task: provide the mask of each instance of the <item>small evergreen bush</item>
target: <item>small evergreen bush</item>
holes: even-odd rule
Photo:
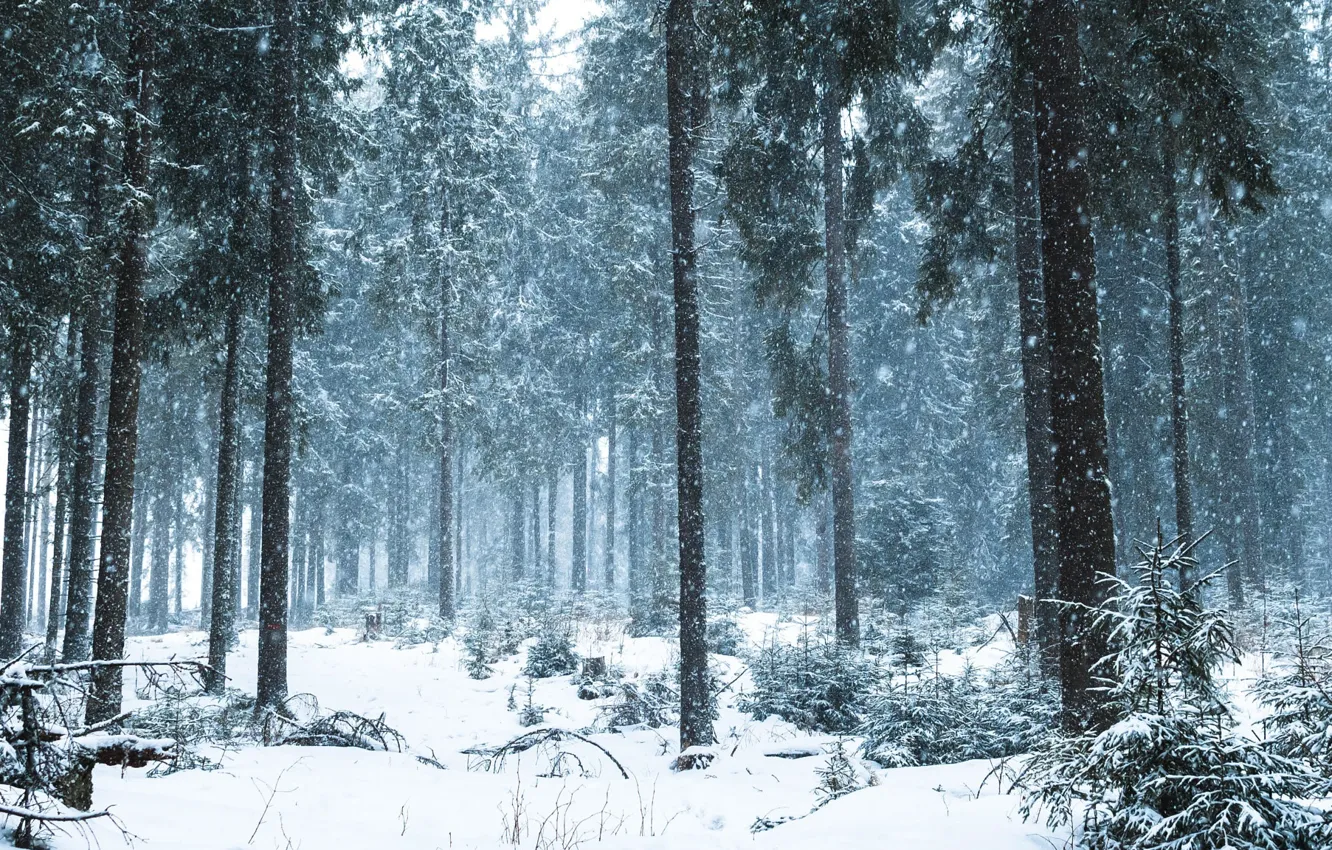
[[[774,715],[804,730],[848,735],[860,727],[866,712],[870,695],[883,677],[875,660],[859,650],[841,647],[830,641],[811,642],[807,633],[796,646],[768,645],[751,667],[754,689],[740,697],[738,707],[761,720]]]
[[[1054,826],[1080,818],[1082,847],[1092,850],[1313,850],[1332,843],[1330,815],[1301,801],[1326,794],[1328,783],[1306,764],[1284,756],[1271,746],[1235,732],[1226,693],[1215,678],[1223,663],[1237,659],[1233,628],[1224,613],[1203,608],[1200,591],[1214,576],[1180,589],[1180,577],[1198,574],[1190,544],[1165,544],[1159,537],[1155,546],[1143,552],[1134,583],[1111,577],[1112,597],[1097,611],[1096,625],[1107,630],[1112,650],[1100,671],[1110,680],[1107,693],[1115,719],[1108,729],[1053,739],[1033,756],[1019,780],[1026,792],[1022,810],[1027,817],[1038,813]]]
[[[550,628],[542,631],[538,637],[535,644],[528,649],[524,675],[533,678],[545,678],[571,674],[577,671],[579,662],[578,655],[574,652],[572,636],[567,630]]]

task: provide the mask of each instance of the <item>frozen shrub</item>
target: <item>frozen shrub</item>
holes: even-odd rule
[[[867,784],[863,772],[846,752],[845,742],[839,740],[833,747],[826,762],[817,772],[819,783],[816,789],[817,808],[862,788]]]
[[[1279,754],[1309,762],[1326,775],[1332,775],[1332,649],[1326,639],[1313,633],[1311,618],[1303,614],[1297,597],[1294,602],[1294,619],[1280,623],[1290,631],[1291,647],[1286,657],[1279,658],[1274,669],[1257,683],[1254,693],[1270,713],[1264,724],[1269,743]]]
[[[1043,739],[1055,718],[1054,695],[1034,672],[1015,659],[999,667],[982,683],[970,668],[957,676],[938,675],[914,680],[907,678],[871,700],[859,734],[863,736],[862,752],[866,758],[887,767],[952,763],[978,758],[1000,758],[1029,751]]]
[[[663,671],[647,675],[640,683],[624,681],[617,684],[615,698],[609,705],[603,708],[603,724],[610,729],[637,726],[657,728],[675,723],[679,713],[679,695],[674,683],[674,674]]]
[[[567,630],[557,629],[545,629],[538,637],[535,644],[528,649],[524,675],[534,678],[544,678],[575,673],[578,668],[579,659],[574,651],[572,638]]]
[[[732,656],[737,656],[741,655],[748,641],[743,631],[733,618],[728,615],[708,619],[707,628],[707,638],[710,651],[717,654]]]
[[[1112,649],[1101,672],[1112,682],[1108,691],[1113,720],[1106,730],[1054,738],[1029,761],[1020,779],[1025,790],[1024,815],[1040,814],[1050,824],[1065,824],[1078,817],[1082,845],[1090,850],[1218,850],[1225,848],[1261,848],[1265,850],[1312,850],[1332,843],[1330,815],[1301,801],[1326,794],[1328,782],[1309,767],[1235,730],[1226,693],[1216,680],[1218,668],[1237,657],[1233,628],[1224,613],[1203,608],[1200,592],[1211,576],[1184,589],[1177,588],[1180,575],[1197,575],[1190,545],[1168,545],[1159,540],[1144,552],[1134,583],[1111,577],[1112,596],[1099,610],[1094,623],[1107,631]]]
[[[840,647],[830,641],[811,642],[807,634],[798,645],[786,646],[774,643],[765,648],[751,667],[754,689],[740,697],[739,707],[761,720],[769,716],[776,716],[804,730],[831,733],[853,733],[860,725],[867,709],[869,697],[881,679],[881,670],[872,658],[857,650]]]

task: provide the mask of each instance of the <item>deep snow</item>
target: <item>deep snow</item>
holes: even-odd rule
[[[824,755],[780,759],[778,751],[816,751],[835,744],[832,738],[806,735],[777,720],[757,722],[733,708],[734,692],[724,695],[717,727],[719,756],[707,770],[676,774],[669,769],[676,742],[673,728],[594,735],[630,772],[628,781],[596,750],[578,742],[570,745],[589,775],[546,776],[550,759],[534,750],[508,761],[497,774],[470,768],[466,748],[504,743],[525,731],[507,706],[511,685],[520,706],[526,702],[525,652],[497,663],[492,678],[472,681],[461,668],[460,645],[453,639],[399,649],[391,641],[359,642],[355,631],[317,628],[291,634],[290,691],[316,694],[321,705],[385,718],[405,736],[410,753],[388,753],[332,748],[250,746],[228,752],[208,751],[221,767],[150,778],[144,770],[95,769],[95,805],[109,806],[127,829],[153,850],[404,848],[564,848],[582,846],[674,848],[858,848],[928,850],[1023,850],[1063,845],[1066,838],[1020,819],[1017,797],[999,792],[990,762],[874,771],[875,785],[842,798],[805,817],[756,834],[749,830],[757,817],[776,819],[810,812]],[[668,640],[628,637],[604,630],[583,636],[579,649],[604,654],[630,678],[660,671],[673,657]],[[579,700],[568,676],[536,681],[533,702],[547,707],[546,724],[576,731],[597,719],[597,703]],[[132,639],[130,655],[147,659],[198,657],[207,653],[202,632]],[[233,686],[254,692],[255,631],[246,631],[229,664]],[[76,831],[52,841],[59,849],[124,846],[118,831],[99,822],[83,834]],[[740,660],[721,658],[729,679],[744,670]],[[772,623],[758,614],[745,624],[752,634]],[[435,756],[446,770],[418,763],[415,753]],[[127,675],[127,698],[137,683]],[[982,653],[1002,651],[992,643]]]

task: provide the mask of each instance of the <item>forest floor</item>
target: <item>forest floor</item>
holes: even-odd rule
[[[151,777],[146,770],[95,769],[95,805],[110,808],[139,846],[156,850],[342,850],[346,848],[561,848],[585,847],[716,848],[909,848],[915,850],[1025,850],[1063,846],[1067,838],[1023,821],[1005,780],[1001,787],[990,762],[873,771],[872,785],[811,812],[832,737],[805,734],[773,718],[760,722],[734,708],[747,677],[740,659],[720,657],[722,681],[736,681],[720,698],[717,757],[706,770],[672,772],[676,730],[641,728],[589,736],[625,768],[627,780],[601,750],[577,740],[560,746],[571,755],[552,765],[555,748],[534,747],[488,770],[464,750],[499,746],[525,732],[516,712],[528,703],[523,652],[495,663],[492,677],[474,681],[463,669],[463,647],[455,639],[398,648],[392,640],[365,641],[352,629],[316,628],[292,633],[290,640],[290,691],[314,694],[324,709],[342,709],[384,719],[404,736],[405,753],[344,748],[248,745],[229,750],[205,749],[210,766]],[[666,639],[629,637],[600,625],[579,632],[579,654],[604,657],[633,682],[672,664],[674,646]],[[545,708],[545,726],[578,731],[596,725],[606,700],[581,700],[571,676],[534,680],[530,701]],[[132,639],[130,655],[143,659],[194,658],[207,653],[202,632]],[[54,838],[56,850],[123,847],[122,834],[103,821]],[[234,688],[254,693],[256,631],[248,630],[229,663]],[[1004,653],[1005,635],[946,662],[984,664]],[[750,615],[742,625],[753,638],[774,635],[772,615]],[[755,819],[800,818],[754,833]],[[442,768],[420,762],[417,755],[432,757]],[[127,698],[138,683],[127,675]]]

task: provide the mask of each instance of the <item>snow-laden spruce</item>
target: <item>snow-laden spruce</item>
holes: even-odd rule
[[[1234,708],[1219,675],[1224,664],[1240,661],[1234,630],[1225,612],[1205,608],[1201,594],[1217,573],[1181,589],[1179,579],[1198,574],[1193,542],[1178,540],[1167,543],[1159,537],[1155,545],[1141,550],[1142,561],[1134,567],[1134,581],[1103,576],[1113,592],[1095,614],[1095,625],[1107,634],[1112,652],[1098,664],[1113,716],[1107,728],[1053,739],[1032,757],[1021,778],[1025,794],[1023,813],[1055,825],[1076,823],[1079,846],[1095,850],[1313,850],[1332,842],[1332,819],[1305,801],[1327,794],[1328,782],[1311,765],[1236,729]]]

